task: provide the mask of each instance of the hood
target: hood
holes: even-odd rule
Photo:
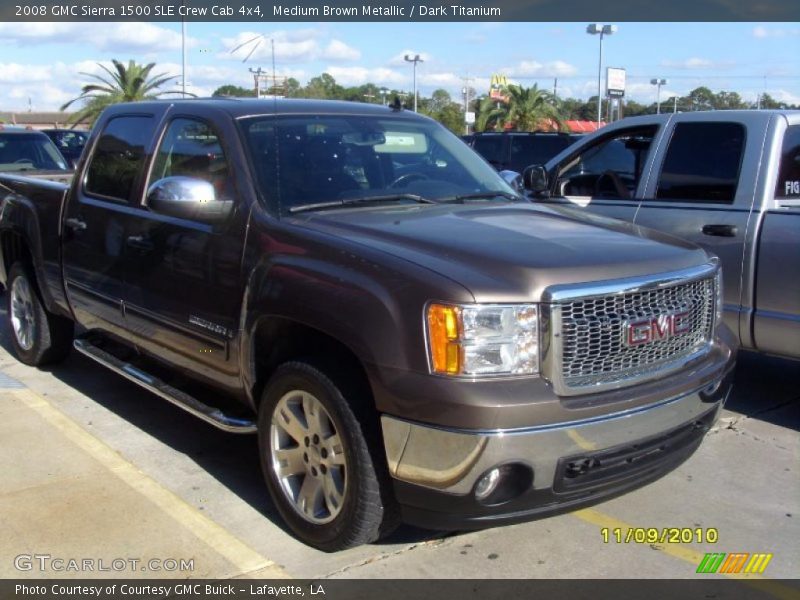
[[[555,284],[581,283],[663,273],[704,264],[709,256],[696,246],[667,235],[619,221],[591,216],[564,207],[524,204],[482,205],[451,205],[447,204],[348,209],[310,213],[294,219],[296,224],[381,250],[443,275],[465,286],[479,302],[518,302],[539,300],[544,289]]]

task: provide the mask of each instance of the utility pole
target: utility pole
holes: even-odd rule
[[[469,84],[473,79],[468,76],[468,75],[462,78],[464,85],[462,90],[464,98],[464,110],[465,130],[465,134],[469,134],[469,124],[467,121],[467,114],[469,110],[470,88]]]
[[[553,95],[554,101],[557,101],[557,91],[558,79],[557,76],[554,80]]]
[[[260,97],[260,77],[262,73],[261,67],[255,70],[251,67],[248,71],[253,74],[254,78],[254,85],[256,97],[258,100]]]
[[[181,43],[182,65],[182,74],[181,78],[182,92],[182,97],[186,99],[186,26],[185,17],[181,17]],[[185,0],[181,0],[182,7],[185,6]]]
[[[414,101],[413,106],[414,112],[417,112],[417,93],[416,74],[417,64],[424,61],[417,53],[413,58],[409,55],[404,55],[404,61],[413,63],[413,85]]]

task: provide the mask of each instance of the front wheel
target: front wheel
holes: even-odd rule
[[[374,541],[393,527],[394,510],[385,458],[379,448],[370,418],[357,408],[360,404],[346,384],[338,385],[314,365],[303,362],[289,362],[278,368],[265,389],[259,413],[259,442],[262,470],[274,503],[290,528],[303,542],[325,551],[336,551]]]
[[[15,262],[10,269],[7,285],[7,295],[8,301],[7,310],[11,333],[11,341],[18,359],[27,365],[38,366],[57,362],[64,359],[71,350],[74,328],[72,320],[48,312],[41,301],[32,270],[26,263]]]

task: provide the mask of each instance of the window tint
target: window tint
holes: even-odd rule
[[[676,126],[670,141],[657,189],[656,198],[661,199],[683,201],[726,203],[733,202],[737,188],[746,132],[741,124],[733,123],[715,122],[711,123],[680,123]]]
[[[502,136],[497,136],[492,135],[488,136],[476,136],[473,145],[474,150],[482,156],[489,162],[496,166],[505,162],[505,157],[503,152],[504,144],[504,140]]]
[[[217,135],[213,128],[207,123],[192,119],[181,118],[173,120],[168,127],[155,159],[150,184],[166,177],[180,176],[206,180],[214,186],[217,200],[231,200],[235,197],[231,171]]]
[[[508,168],[520,172],[527,166],[539,164],[543,165],[566,147],[573,141],[566,135],[536,135],[532,136],[522,135],[511,135],[511,155]]]
[[[144,163],[146,146],[153,134],[155,120],[149,116],[128,116],[114,118],[109,122],[99,140],[87,172],[85,188],[88,193],[125,201],[130,200],[134,183]]]
[[[778,180],[775,195],[778,198],[791,198],[795,199],[800,198],[800,125],[789,126],[785,134]]]
[[[657,130],[656,125],[639,128],[622,130],[587,147],[562,165],[558,175],[558,194],[569,196],[586,196],[600,198],[629,199],[634,197],[653,138]]]
[[[66,170],[67,166],[62,156],[47,136],[36,133],[25,134],[15,133],[0,134],[0,171],[21,171],[34,169],[57,170]]]

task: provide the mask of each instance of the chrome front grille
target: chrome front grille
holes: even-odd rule
[[[565,396],[634,384],[657,376],[677,367],[686,359],[707,349],[713,331],[715,304],[714,275],[711,271],[689,281],[674,280],[634,287],[616,292],[569,297],[550,305],[553,356],[550,375],[557,392]],[[653,337],[643,342],[631,339],[633,329]],[[677,331],[670,330],[671,318],[677,319]]]

